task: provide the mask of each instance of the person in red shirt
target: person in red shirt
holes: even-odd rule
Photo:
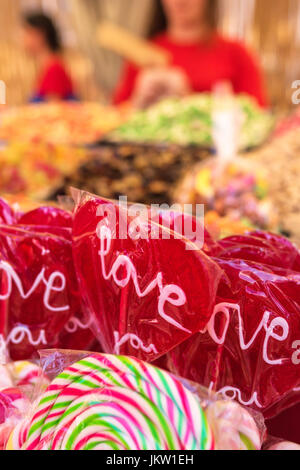
[[[245,93],[255,98],[260,105],[264,107],[268,104],[261,71],[257,61],[242,43],[228,39],[219,34],[216,29],[216,0],[157,0],[157,11],[150,37],[153,43],[168,51],[170,58],[169,70],[165,70],[165,82],[174,83],[174,77],[177,76],[177,84],[181,83],[181,91],[188,82],[190,92],[211,92],[219,83],[226,82],[231,84],[234,93]],[[115,92],[114,99],[115,105],[130,99],[144,103],[150,102],[163,88],[159,79],[155,75],[154,69],[141,70],[132,63],[127,63],[120,82]],[[179,76],[181,70],[181,81]]]
[[[39,75],[36,90],[31,100],[33,102],[60,100],[71,100],[76,99],[71,78],[65,66],[61,55],[62,51],[62,46],[59,33],[51,18],[41,13],[32,13],[24,16],[23,25],[23,44],[26,50],[37,59],[39,70]]]

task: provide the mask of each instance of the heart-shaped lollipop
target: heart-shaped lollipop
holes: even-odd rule
[[[202,384],[227,397],[235,398],[243,404],[252,406],[261,411],[268,417],[277,413],[286,407],[300,400],[300,286],[299,251],[285,238],[272,235],[256,232],[246,236],[232,237],[221,242],[219,257],[214,259],[225,273],[218,289],[217,301],[214,312],[204,333],[196,335],[168,354],[167,362],[172,371]]]
[[[154,360],[205,327],[212,313],[221,272],[218,266],[185,237],[149,219],[149,209],[140,217],[133,216],[130,209],[95,196],[85,195],[78,205],[74,217],[73,242],[74,261],[79,278],[81,290],[86,296],[87,303],[97,325],[98,334],[105,352],[133,355],[145,360]]]
[[[10,225],[16,223],[17,221],[18,216],[15,212],[4,199],[0,198],[0,224],[6,224]]]
[[[13,224],[1,224],[0,229],[0,311],[2,330],[5,324],[6,341],[12,358],[16,360],[27,359],[36,355],[38,349],[53,347],[59,348],[63,346],[63,341],[69,348],[88,348],[95,338],[88,328],[87,321],[82,310],[80,294],[74,269],[72,251],[72,215],[62,210],[54,207],[44,207],[20,216],[18,222]]]

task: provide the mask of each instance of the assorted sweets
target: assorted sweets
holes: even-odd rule
[[[70,174],[85,161],[90,157],[86,145],[98,140],[105,134],[119,125],[123,121],[122,112],[117,109],[101,105],[97,103],[43,103],[10,109],[6,109],[0,113],[0,140],[3,144],[0,150],[0,194],[15,194],[44,201],[54,189],[62,185],[64,178]]]
[[[4,450],[6,446],[7,440],[10,434],[16,426],[21,420],[24,415],[29,411],[30,405],[30,401],[22,391],[17,388],[7,388],[5,389],[0,389],[0,450]]]

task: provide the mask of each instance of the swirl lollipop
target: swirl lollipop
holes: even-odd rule
[[[290,442],[286,441],[282,441],[275,444],[268,448],[267,450],[274,451],[293,451],[300,450],[300,445]]]
[[[20,421],[29,409],[30,403],[26,396],[18,389],[14,388],[9,388],[7,389],[0,390],[0,450],[4,449],[9,436],[11,432],[14,428]]]
[[[22,448],[28,450],[89,450],[93,449],[102,450],[106,449],[121,450],[188,450],[214,449],[214,442],[210,427],[198,399],[176,379],[168,373],[133,358],[93,354],[68,368],[54,380],[42,397],[34,415],[26,429],[21,429],[24,439]],[[14,435],[10,442],[20,443],[20,435]]]
[[[10,374],[8,370],[6,365],[1,365],[0,363],[0,390],[2,389],[9,388],[13,387],[13,382]]]
[[[261,450],[261,440],[259,431],[254,419],[247,410],[235,402],[225,401],[218,401],[208,406],[206,414],[211,425],[216,439],[216,448],[219,450]]]
[[[49,385],[49,381],[43,373],[41,368],[37,365],[31,362],[25,361],[18,361],[10,364],[10,370],[15,382],[18,387],[22,387],[27,386],[33,387],[38,384]]]

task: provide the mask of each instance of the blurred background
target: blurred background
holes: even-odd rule
[[[300,77],[300,0],[120,0],[0,0],[0,79],[6,84],[6,105],[0,108],[0,194],[12,197],[19,203],[28,197],[32,201],[56,200],[57,196],[68,195],[70,185],[111,199],[126,194],[130,200],[145,203],[205,203],[211,225],[217,236],[244,231],[250,227],[282,232],[297,242],[300,238],[300,195],[298,190],[300,174],[299,107],[292,102],[292,83]],[[184,36],[189,33],[189,26],[183,25],[183,38],[172,36],[172,24],[181,21],[186,12],[188,21],[197,22],[191,41]],[[51,45],[56,46],[56,28],[62,40],[62,48],[53,51],[45,40],[50,28]],[[160,8],[168,19],[161,30]],[[48,16],[43,18],[29,17],[33,12]],[[159,29],[163,33],[159,36],[152,34]]]
[[[20,104],[26,102],[35,71],[34,63],[30,63],[18,45],[18,34],[20,23],[20,15],[23,10],[41,9],[55,18],[60,26],[66,48],[65,54],[71,72],[83,99],[89,100],[100,99],[104,101],[108,100],[118,80],[122,59],[115,54],[100,48],[97,44],[95,30],[100,20],[108,19],[140,35],[145,35],[148,31],[153,5],[153,0],[1,0],[0,37],[0,75],[7,85],[7,101],[11,104]],[[257,53],[265,73],[272,105],[277,108],[286,109],[291,107],[291,83],[300,76],[300,0],[218,0],[218,21],[219,29],[228,36],[241,39]]]

